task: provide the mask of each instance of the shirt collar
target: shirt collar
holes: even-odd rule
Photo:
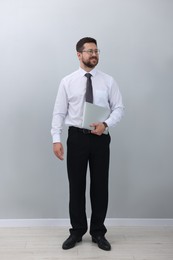
[[[87,72],[80,67],[79,68],[79,72],[81,76],[83,76],[87,73],[89,73]],[[96,68],[95,68],[93,69],[89,72],[93,77],[94,75],[95,77],[97,70]]]

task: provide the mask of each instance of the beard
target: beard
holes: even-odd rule
[[[98,58],[96,57],[92,58],[91,58],[88,60],[87,61],[83,60],[82,61],[85,66],[90,68],[94,68],[98,63]]]

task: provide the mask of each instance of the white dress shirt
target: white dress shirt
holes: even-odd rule
[[[84,74],[88,73],[81,68],[78,69],[78,70],[63,78],[61,81],[55,103],[53,114],[51,134],[52,134],[53,143],[61,142],[61,138],[62,128],[65,121],[65,125],[80,127],[82,126],[83,111],[84,107],[86,88],[86,83],[87,79]],[[109,118],[105,121],[109,127],[115,126],[117,122],[119,122],[123,114],[124,107],[122,101],[122,97],[117,84],[114,79],[110,76],[94,68],[94,69],[90,71],[93,89],[93,103],[100,106],[110,108],[111,112]]]

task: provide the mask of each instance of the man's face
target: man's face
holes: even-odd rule
[[[98,63],[99,59],[99,52],[96,45],[93,43],[86,43],[84,44],[84,48],[82,52],[83,53],[79,53],[78,51],[78,56],[81,64],[83,68],[87,68],[86,67],[91,69],[95,67]]]

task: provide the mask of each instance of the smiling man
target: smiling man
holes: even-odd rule
[[[77,242],[82,241],[82,237],[87,231],[88,227],[87,222],[85,198],[87,165],[89,164],[90,174],[90,191],[91,207],[92,211],[90,223],[90,234],[94,243],[97,243],[98,247],[107,251],[111,250],[111,246],[105,237],[107,230],[104,224],[106,216],[108,204],[108,193],[109,163],[110,151],[109,147],[111,138],[109,134],[103,134],[105,129],[116,125],[121,119],[123,112],[123,107],[121,94],[118,85],[112,77],[100,71],[95,68],[99,61],[99,51],[96,40],[89,37],[85,37],[78,41],[76,45],[77,56],[79,60],[80,66],[78,70],[63,78],[60,84],[54,107],[51,132],[53,140],[53,150],[55,154],[60,160],[64,160],[64,149],[61,140],[61,136],[63,124],[69,125],[67,144],[67,168],[69,184],[69,209],[71,225],[70,231],[70,235],[67,240],[63,243],[62,249],[69,249],[75,246]],[[110,108],[111,113],[105,122],[92,122],[93,130],[82,129],[82,123],[85,101],[93,103],[99,106]]]

